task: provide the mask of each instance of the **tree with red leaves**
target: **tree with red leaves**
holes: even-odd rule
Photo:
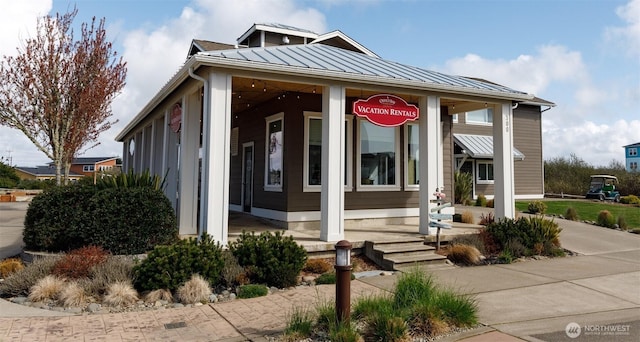
[[[74,9],[66,14],[39,18],[36,37],[26,39],[24,46],[17,48],[18,56],[4,56],[0,68],[0,124],[22,131],[39,150],[52,160],[55,166],[57,184],[67,183],[71,162],[78,154],[96,146],[99,134],[109,129],[116,121],[111,122],[111,103],[125,85],[126,64],[112,48],[112,43],[107,40],[103,18],[97,22],[95,16],[90,24],[81,24],[81,38],[75,41],[72,25],[78,9]]]

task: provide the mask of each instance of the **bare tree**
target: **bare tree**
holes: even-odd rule
[[[4,56],[0,68],[0,124],[22,131],[40,151],[52,160],[56,168],[56,178],[57,184],[67,183],[72,160],[80,153],[96,146],[99,134],[109,129],[114,122],[107,120],[113,115],[109,106],[125,85],[126,64],[112,48],[112,43],[107,40],[103,18],[97,22],[95,16],[90,24],[81,24],[81,38],[75,41],[72,24],[77,12],[76,8],[66,14],[39,18],[36,37],[26,39],[23,47],[19,47],[17,57]]]

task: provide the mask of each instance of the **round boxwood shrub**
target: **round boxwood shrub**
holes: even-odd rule
[[[133,188],[107,188],[96,193],[91,199],[92,229],[86,233],[86,239],[88,243],[101,246],[114,254],[138,254],[146,252],[158,245],[168,244],[178,240],[178,231],[175,214],[171,203],[161,191],[146,187],[135,187]]]
[[[301,246],[297,244],[291,236],[284,237],[281,232],[272,233],[268,231],[259,234],[243,232],[237,240],[229,244],[229,248],[237,258],[240,265],[246,268],[252,283],[265,284],[282,288],[296,285],[298,276],[305,264],[307,259],[306,250]]]
[[[34,197],[28,207],[24,222],[23,239],[26,250],[61,252],[79,248],[88,244],[84,239],[83,229],[91,224],[94,217],[90,209],[90,201],[97,191],[93,187],[71,185],[53,187]]]
[[[213,286],[221,282],[221,275],[224,265],[222,253],[222,247],[209,236],[205,234],[200,241],[192,238],[179,241],[173,244],[156,246],[141,263],[134,267],[135,287],[141,291],[149,291],[159,289],[167,289],[173,291],[190,279],[193,274],[199,274]]]

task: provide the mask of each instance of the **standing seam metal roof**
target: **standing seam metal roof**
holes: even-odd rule
[[[454,141],[463,148],[470,157],[481,159],[492,159],[494,154],[493,151],[493,136],[464,134],[456,134],[454,136]],[[525,158],[524,154],[514,147],[513,150],[513,156],[515,160],[522,160]]]
[[[304,45],[298,45],[276,46],[202,52],[199,54],[215,57],[260,63],[311,69],[341,72],[358,75],[363,75],[423,82],[427,83],[452,86],[513,94],[526,94],[526,93],[496,84],[479,81],[469,78],[444,74],[378,58],[359,53],[321,44],[308,44]]]

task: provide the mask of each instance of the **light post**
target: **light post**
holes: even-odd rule
[[[348,323],[350,320],[350,293],[351,273],[352,267],[350,257],[352,245],[348,240],[341,240],[335,245],[336,253],[336,262],[335,266],[336,274],[336,313],[338,322],[344,322]]]

